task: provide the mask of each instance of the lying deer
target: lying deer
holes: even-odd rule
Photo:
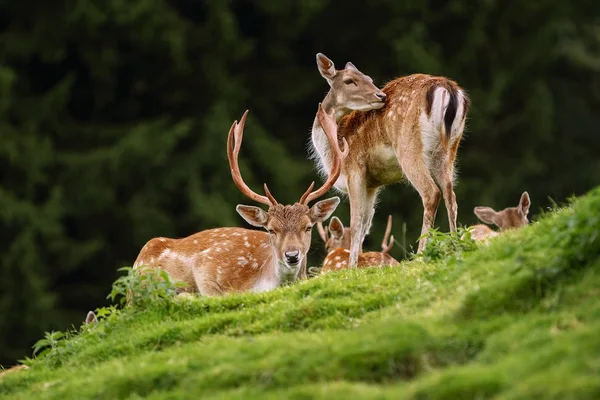
[[[519,228],[528,224],[529,222],[527,218],[530,206],[530,199],[527,191],[522,193],[518,206],[514,207],[510,207],[498,212],[489,207],[478,206],[474,208],[475,215],[483,222],[487,224],[494,224],[500,228],[500,231],[495,231],[486,225],[481,224],[475,225],[469,228],[471,232],[471,237],[475,240],[480,241],[497,236],[503,231]]]
[[[457,205],[454,190],[454,164],[471,102],[464,90],[453,81],[444,77],[416,74],[398,78],[390,82],[381,90],[374,85],[372,79],[358,70],[352,63],[348,62],[342,70],[337,70],[331,60],[319,52],[317,58],[318,69],[331,88],[321,104],[327,113],[334,108],[340,137],[347,139],[350,149],[349,156],[342,162],[342,173],[334,185],[338,190],[348,194],[351,216],[350,220],[351,240],[349,266],[356,267],[364,238],[369,232],[374,212],[374,206],[378,192],[384,186],[401,181],[405,177],[415,188],[421,197],[424,209],[422,228],[417,252],[422,251],[427,239],[425,235],[433,225],[442,194],[447,208],[450,231],[456,231]],[[319,123],[315,118],[312,129],[312,145],[311,156],[324,176],[331,175],[330,160],[333,152]]]
[[[284,205],[277,202],[265,184],[265,197],[254,192],[243,182],[238,163],[238,156],[241,145],[247,110],[239,123],[234,122],[228,134],[227,151],[233,181],[244,194],[253,200],[268,206],[267,212],[256,206],[238,205],[235,210],[252,226],[263,228],[268,232],[241,228],[227,227],[206,230],[181,239],[173,239],[161,237],[152,239],[143,247],[134,264],[134,270],[144,265],[166,270],[174,280],[183,281],[188,285],[184,292],[199,292],[202,296],[221,295],[228,293],[249,291],[256,292],[269,291],[281,285],[306,277],[306,255],[311,245],[311,231],[314,224],[326,219],[334,212],[340,201],[339,196],[322,200],[309,207],[308,203],[324,195],[333,185],[340,173],[341,161],[348,155],[348,146],[344,139],[345,151],[340,150],[337,135],[337,127],[332,113],[328,115],[320,105],[317,116],[327,136],[332,150],[330,178],[317,190],[313,191],[314,181],[296,204]]]
[[[328,229],[323,228],[322,223],[318,228],[320,236],[326,244],[327,255],[323,262],[323,266],[320,272],[326,272],[336,270],[347,269],[350,254],[349,247],[349,239],[350,232],[344,227],[342,223],[337,217],[333,217],[330,222]],[[388,254],[394,245],[394,236],[390,236],[392,224],[392,216],[389,215],[385,233],[381,244],[382,252],[368,252],[360,253],[358,257],[358,268],[362,268],[376,266],[386,266],[397,265],[400,263]]]

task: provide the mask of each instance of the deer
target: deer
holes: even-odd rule
[[[268,207],[268,211],[256,206],[237,204],[236,211],[248,224],[267,231],[234,227],[223,227],[204,230],[186,237],[177,239],[161,237],[150,239],[141,250],[134,264],[134,270],[144,267],[164,269],[174,280],[184,282],[186,286],[181,293],[198,293],[202,296],[218,296],[236,292],[265,292],[306,277],[306,256],[311,244],[311,232],[314,224],[326,220],[334,212],[340,201],[339,196],[318,201],[309,208],[309,203],[321,197],[331,188],[341,172],[341,162],[349,154],[346,140],[342,140],[345,150],[340,150],[333,110],[329,115],[319,105],[317,116],[330,142],[332,151],[331,166],[331,175],[319,189],[313,191],[314,180],[297,203],[290,205],[279,204],[264,183],[265,196],[255,192],[243,181],[238,162],[238,157],[243,137],[243,132],[248,110],[243,115],[238,125],[237,119],[231,127],[228,135],[227,152],[232,178],[238,189],[249,198]]]
[[[340,219],[334,216],[331,219],[328,227],[324,227],[322,222],[317,223],[317,229],[320,237],[324,243],[327,251],[330,251],[337,248],[341,248],[350,249],[350,239],[351,233],[349,228],[344,226]]]
[[[531,202],[527,190],[521,194],[519,204],[515,207],[509,207],[500,211],[496,211],[490,207],[478,206],[474,208],[474,214],[483,222],[487,224],[495,224],[499,229],[499,231],[495,231],[488,226],[483,224],[479,224],[469,227],[471,234],[471,238],[477,241],[483,241],[493,237],[499,236],[502,232],[513,229],[517,229],[529,223],[528,215]]]
[[[331,234],[331,237],[321,236],[325,240],[328,253],[323,262],[321,273],[337,270],[348,269],[348,262],[350,253],[348,243],[345,236],[349,233],[337,217],[333,217],[330,222],[328,230]],[[373,267],[378,266],[395,266],[400,264],[389,253],[393,246],[394,242],[394,237],[391,233],[392,223],[392,216],[389,214],[385,233],[381,244],[382,252],[365,252],[359,254],[357,268]],[[322,229],[319,229],[320,234]],[[328,231],[323,230],[324,233]]]
[[[337,70],[333,62],[322,53],[317,53],[316,57],[318,70],[329,85],[329,90],[321,104],[327,112],[334,109],[339,137],[347,139],[350,154],[342,163],[342,171],[334,186],[337,191],[347,194],[350,206],[350,224],[351,238],[349,266],[355,269],[365,236],[369,233],[378,194],[383,187],[406,179],[416,190],[421,197],[423,208],[423,219],[417,253],[421,252],[427,240],[427,234],[434,223],[439,204],[443,196],[448,215],[450,231],[455,231],[458,208],[454,189],[456,157],[471,103],[467,93],[454,81],[446,77],[416,74],[396,78],[380,89],[374,84],[372,78],[358,70],[354,64],[347,62],[343,70]],[[309,157],[314,161],[321,176],[325,177],[331,174],[330,166],[333,153],[319,122],[316,118],[313,123],[309,148]]]

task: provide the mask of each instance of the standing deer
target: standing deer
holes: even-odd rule
[[[422,251],[427,239],[425,235],[433,225],[442,194],[447,208],[450,231],[456,231],[457,205],[454,190],[454,167],[457,151],[463,132],[470,104],[470,100],[464,90],[453,81],[444,77],[416,74],[398,78],[390,82],[381,90],[374,85],[372,79],[358,70],[352,63],[348,62],[343,70],[336,70],[333,62],[323,54],[318,53],[316,58],[319,71],[331,87],[322,103],[326,112],[334,108],[340,137],[347,139],[350,149],[349,156],[342,162],[342,172],[334,186],[349,196],[351,241],[349,266],[355,269],[365,236],[369,232],[374,212],[374,206],[378,192],[383,186],[399,182],[405,177],[419,193],[424,209],[418,252]],[[312,128],[312,145],[311,156],[323,176],[329,176],[332,151],[319,122],[315,119]]]
[[[474,208],[475,215],[483,222],[487,224],[494,224],[500,228],[499,232],[493,230],[486,225],[480,224],[475,225],[469,228],[471,232],[471,236],[474,240],[481,241],[493,237],[498,236],[500,232],[525,226],[529,223],[528,216],[530,205],[530,198],[527,191],[522,193],[519,203],[516,207],[510,207],[497,212],[489,207],[478,206]]]
[[[321,236],[326,239],[326,248],[328,253],[323,262],[323,266],[320,272],[326,272],[336,270],[347,269],[349,264],[348,262],[350,253],[346,235],[349,233],[337,217],[333,217],[330,222],[328,231],[332,234],[329,238]],[[376,266],[393,265],[397,265],[400,263],[392,257],[389,253],[394,243],[394,238],[391,234],[392,220],[392,216],[389,215],[385,232],[381,246],[381,252],[369,252],[359,253],[357,267],[360,268]]]
[[[181,239],[153,238],[143,247],[134,264],[134,269],[139,268],[143,265],[166,270],[173,279],[188,283],[185,292],[197,292],[205,296],[247,291],[259,292],[271,290],[281,285],[306,277],[306,256],[311,243],[311,230],[313,225],[328,218],[335,210],[340,201],[339,196],[319,201],[309,208],[308,203],[324,195],[333,185],[340,173],[341,161],[348,155],[348,146],[344,139],[345,151],[340,150],[333,112],[328,116],[320,105],[317,117],[329,139],[333,155],[331,162],[331,176],[318,190],[313,191],[314,181],[296,204],[284,205],[277,202],[265,183],[264,188],[266,197],[255,193],[243,182],[238,163],[238,156],[241,145],[247,110],[239,123],[234,122],[228,134],[227,151],[233,181],[244,194],[253,200],[268,206],[268,212],[254,206],[238,205],[235,209],[249,224],[266,229],[266,232],[241,228],[226,227],[206,230]]]

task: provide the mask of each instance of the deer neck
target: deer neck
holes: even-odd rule
[[[253,286],[253,291],[258,292],[270,291],[282,285],[294,282],[298,277],[299,271],[301,271],[304,264],[300,266],[297,270],[290,270],[283,262],[279,261],[275,253],[271,250],[260,267],[260,271],[258,277]],[[301,262],[306,263],[306,259]]]
[[[327,177],[329,175],[331,168],[331,148],[328,139],[319,122],[318,117],[315,117],[313,122],[311,138],[312,142],[312,150],[310,156],[317,164],[319,172],[323,177]],[[332,90],[330,90],[324,99],[322,103],[323,108],[326,113],[330,112],[333,107],[337,124],[340,120],[351,111],[345,107],[338,105]]]

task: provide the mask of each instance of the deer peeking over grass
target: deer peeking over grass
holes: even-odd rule
[[[238,163],[238,156],[242,141],[244,127],[248,111],[244,113],[239,124],[235,120],[228,134],[227,151],[233,182],[250,199],[268,206],[267,212],[257,206],[239,205],[235,209],[249,224],[266,230],[262,231],[231,227],[209,229],[181,239],[175,239],[160,237],[152,239],[143,247],[134,264],[134,270],[143,266],[165,269],[174,280],[186,282],[187,288],[183,292],[199,292],[202,296],[221,295],[228,293],[249,291],[258,292],[271,290],[281,285],[306,277],[306,255],[311,245],[311,232],[314,224],[325,220],[334,212],[340,201],[339,196],[322,200],[309,207],[310,202],[324,195],[333,185],[339,176],[341,163],[348,153],[346,140],[344,153],[340,149],[337,134],[337,126],[332,113],[328,115],[320,105],[317,116],[329,141],[332,150],[330,178],[317,190],[313,191],[314,181],[296,204],[286,205],[277,202],[265,183],[264,188],[266,196],[260,195],[251,190],[242,179]]]
[[[415,74],[398,78],[390,82],[381,90],[375,85],[370,77],[364,74],[349,61],[342,70],[335,69],[334,62],[319,52],[316,57],[319,71],[331,88],[321,103],[327,112],[334,108],[340,137],[347,139],[350,150],[349,155],[342,163],[342,171],[334,186],[348,195],[350,206],[350,220],[351,240],[349,264],[350,268],[356,268],[364,239],[371,226],[377,194],[382,187],[407,179],[420,195],[424,210],[418,252],[422,251],[427,239],[425,235],[433,226],[440,201],[443,195],[448,214],[450,231],[456,231],[457,205],[454,189],[454,167],[458,148],[462,137],[470,101],[464,90],[455,82],[445,77]],[[330,159],[335,152],[331,150],[328,140],[317,119],[314,120],[311,137],[311,155],[323,176],[331,175]]]
[[[489,207],[479,206],[474,208],[475,215],[483,222],[487,224],[493,224],[499,227],[500,231],[495,231],[486,225],[480,224],[475,225],[469,228],[472,238],[477,241],[482,241],[497,236],[503,231],[519,228],[529,223],[528,216],[530,205],[530,197],[526,191],[522,193],[519,203],[516,207],[512,207],[506,208],[500,211],[496,211]]]
[[[318,228],[321,239],[325,242],[325,246],[328,253],[323,262],[321,273],[331,271],[350,268],[348,263],[350,253],[349,249],[350,245],[350,232],[337,217],[332,217],[328,228],[324,228],[322,224],[318,224]],[[359,253],[357,268],[388,266],[394,266],[400,264],[389,253],[393,246],[394,242],[394,237],[391,233],[392,223],[392,216],[389,214],[386,228],[381,246],[381,252],[369,252]],[[317,270],[313,269],[311,272],[315,274]]]

